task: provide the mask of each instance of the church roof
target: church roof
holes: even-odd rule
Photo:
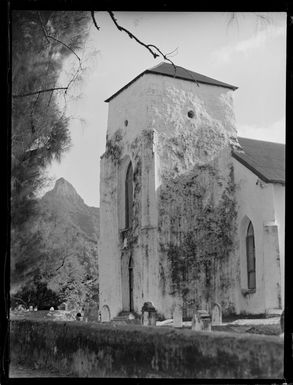
[[[249,169],[261,179],[266,182],[285,184],[285,144],[270,142],[238,137],[238,141],[244,152],[233,152],[233,157]]]
[[[105,102],[109,102],[111,100],[119,94],[125,89],[127,88],[139,78],[145,74],[152,74],[170,77],[194,82],[224,87],[229,89],[236,90],[238,87],[219,81],[201,74],[192,71],[176,65],[176,72],[172,64],[163,62],[158,65],[144,71],[131,81],[107,99],[106,98]]]

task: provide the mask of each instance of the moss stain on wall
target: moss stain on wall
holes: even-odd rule
[[[205,139],[201,139],[199,146],[195,138],[196,133],[188,142],[185,131],[183,141],[180,135],[168,139],[162,138],[160,155],[162,167],[161,176],[162,183],[160,187],[159,200],[159,217],[160,265],[161,291],[168,291],[170,295],[181,299],[190,317],[195,308],[208,308],[214,301],[221,302],[224,312],[232,313],[235,311],[230,291],[235,283],[229,274],[229,268],[235,247],[236,227],[237,214],[236,210],[235,187],[232,162],[230,156],[231,149],[225,136],[219,133],[211,148],[209,140],[201,133]],[[218,147],[218,157],[212,156]],[[203,161],[197,162],[200,157]]]

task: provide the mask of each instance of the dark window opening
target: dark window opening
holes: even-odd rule
[[[125,228],[131,228],[132,224],[133,212],[133,171],[132,164],[130,163],[127,170],[125,182]]]
[[[251,290],[255,290],[256,288],[256,271],[255,250],[255,244],[254,231],[252,223],[250,222],[247,230],[246,241],[247,264],[248,289]]]

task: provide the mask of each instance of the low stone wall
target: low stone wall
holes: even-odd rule
[[[220,332],[195,332],[187,329],[179,330],[168,328],[133,326],[117,326],[110,324],[100,324],[77,322],[12,320],[10,325],[10,342],[11,362],[15,365],[20,362],[26,365],[33,365],[37,363],[39,368],[51,367],[63,372],[69,372],[79,377],[154,377],[201,378],[266,378],[281,379],[283,375],[283,341],[278,337],[249,335]]]

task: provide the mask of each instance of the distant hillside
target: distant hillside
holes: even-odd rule
[[[46,193],[41,199],[40,202],[43,208],[43,211],[47,211],[48,214],[55,215],[62,217],[73,226],[75,226],[84,232],[89,238],[98,240],[99,236],[99,208],[87,206],[71,184],[63,178],[61,178],[56,181],[54,188]]]
[[[21,286],[30,283],[38,275],[47,282],[50,288],[65,295],[69,302],[77,303],[83,303],[98,293],[98,264],[99,216],[99,208],[87,206],[71,184],[63,178],[59,178],[53,189],[45,194],[39,201],[39,212],[36,218],[28,223],[20,234],[12,235],[11,260],[11,286],[12,292],[17,290]]]

